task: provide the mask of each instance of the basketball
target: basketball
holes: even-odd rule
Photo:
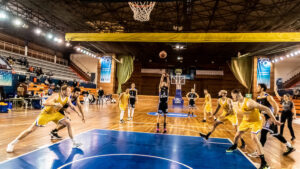
[[[167,56],[166,50],[165,52],[164,50],[160,52],[159,55],[159,56],[161,59],[165,59]]]

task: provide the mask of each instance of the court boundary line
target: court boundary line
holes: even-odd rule
[[[39,150],[43,149],[47,147],[49,147],[53,145],[55,145],[62,142],[69,140],[71,138],[68,138],[64,139],[50,145],[49,144],[45,145],[42,146],[37,148],[37,149],[31,151],[20,155],[12,158],[10,159],[4,160],[6,161],[2,161],[1,160],[0,165],[11,160],[13,160],[21,157],[26,155],[30,153],[32,153]],[[89,132],[93,130],[94,130],[96,129],[92,129],[85,131],[76,135],[75,136],[75,137],[85,133]]]
[[[177,161],[170,159],[162,157],[149,155],[141,154],[103,154],[101,155],[92,156],[84,158],[83,158],[70,162],[59,167],[56,169],[62,169],[62,168],[74,163],[81,161],[83,161],[89,159],[100,157],[111,156],[137,156],[153,158],[162,159],[164,160],[173,162],[181,165],[189,169],[193,169],[193,168],[185,164],[178,161]]]
[[[156,135],[162,135],[177,136],[194,137],[200,138],[198,137],[200,136],[190,136],[186,135],[172,134],[152,133],[146,132],[128,131],[116,130],[114,128],[112,129],[101,129],[95,128],[83,132],[76,135],[74,136],[76,137],[83,134],[90,132],[99,130],[110,131],[124,132],[135,133],[140,133]],[[0,165],[7,162],[24,156],[37,151],[45,148],[48,147],[64,142],[70,139],[68,138],[67,138],[50,145],[49,144],[45,145],[42,146],[34,150],[20,155],[4,161],[0,162]],[[227,140],[231,143],[225,143],[209,142],[205,140],[202,138],[204,141],[203,143],[220,144],[233,144],[233,143],[229,138],[225,138],[211,137],[214,139],[220,139]],[[246,157],[245,153],[238,148],[238,149],[246,159],[248,159],[253,166],[256,167],[254,162],[247,156]],[[186,165],[182,163],[184,166]],[[175,160],[174,162],[176,162]]]
[[[251,164],[256,168],[257,168],[255,164],[257,164],[253,162],[240,148],[237,148],[239,152],[241,152],[243,156],[247,159],[248,159],[248,162],[249,160]],[[234,143],[228,138],[226,138],[230,141],[228,142],[231,142],[232,145]]]

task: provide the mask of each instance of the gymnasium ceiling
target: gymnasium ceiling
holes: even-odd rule
[[[69,32],[176,32],[175,26],[182,26],[182,32],[298,32],[300,29],[300,0],[195,0],[159,1],[154,8],[149,22],[138,22],[133,19],[133,13],[128,5],[127,1],[117,0],[7,0],[2,0],[2,5],[9,11],[25,19],[34,24],[63,34]],[[113,52],[120,54],[132,54],[146,66],[159,64],[174,65],[178,64],[176,59],[178,55],[184,56],[183,64],[187,65],[210,64],[213,60],[215,64],[222,63],[237,55],[238,52],[245,53],[254,53],[257,55],[278,54],[273,51],[298,44],[295,43],[203,43],[185,44],[188,48],[180,53],[170,47],[175,44],[161,43],[138,43],[94,42],[90,43],[82,42],[81,44],[94,50],[108,53]],[[168,61],[158,59],[158,52],[165,49],[168,53]],[[27,34],[26,36],[32,36],[32,34]]]

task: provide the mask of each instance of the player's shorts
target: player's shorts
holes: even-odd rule
[[[135,108],[136,99],[134,98],[130,98],[129,101],[129,107],[131,108]]]
[[[128,105],[126,104],[127,105],[121,104],[120,103],[119,107],[121,111],[126,111],[126,109]]]
[[[190,100],[189,103],[189,108],[195,108],[196,106],[195,105],[195,101],[194,100]]]
[[[57,124],[62,120],[63,120],[65,116],[59,112],[49,113],[47,113],[43,111],[44,112],[40,113],[36,120],[36,126],[44,126],[48,124],[48,123],[52,121],[53,122]]]
[[[158,108],[158,113],[160,114],[164,113],[162,114],[167,114],[168,112],[168,103],[166,102],[160,102]]]
[[[278,126],[268,120],[266,121],[265,122],[263,126],[263,129],[269,131],[271,135],[275,135],[278,134]]]
[[[250,122],[243,120],[239,126],[238,131],[244,131],[251,130],[251,133],[257,134],[261,131],[262,127],[262,121]]]
[[[205,107],[204,108],[206,112],[212,112],[212,105],[210,104],[205,104]]]
[[[218,117],[217,121],[223,122],[228,121],[233,125],[235,126],[238,125],[238,119],[236,115],[235,114],[231,114],[226,116],[227,112],[225,111],[224,110],[220,117]]]

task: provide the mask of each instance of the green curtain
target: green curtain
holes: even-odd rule
[[[119,60],[120,59],[122,63],[118,63],[117,66],[117,74],[118,84],[118,88],[117,92],[118,94],[122,92],[122,87],[121,89],[122,84],[126,83],[129,79],[130,78],[134,68],[133,64],[133,60],[134,60],[132,56],[119,56]]]
[[[251,56],[247,56],[245,57],[239,57],[231,58],[231,60],[230,67],[233,73],[236,78],[242,85],[248,89],[248,93],[252,92],[251,91],[253,75],[253,57]]]

